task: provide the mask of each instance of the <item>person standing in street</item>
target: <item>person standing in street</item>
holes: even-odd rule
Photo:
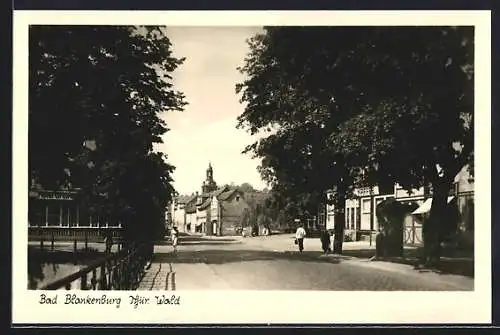
[[[331,244],[330,233],[327,231],[329,230],[324,229],[321,234],[321,239],[322,249],[325,255],[330,251],[330,242]]]
[[[178,238],[179,233],[177,228],[178,227],[174,226],[171,231],[171,236],[172,244],[174,252],[177,252]]]
[[[112,232],[110,231],[106,231],[105,236],[105,251],[107,254],[111,253],[112,248],[113,244],[113,239]]]
[[[298,244],[299,250],[301,252],[303,252],[304,246],[303,244],[305,236],[306,236],[306,232],[302,225],[301,225],[297,228],[295,236],[296,240],[296,244]]]

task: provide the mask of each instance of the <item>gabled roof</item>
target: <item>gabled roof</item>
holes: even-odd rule
[[[207,198],[202,204],[197,207],[199,208],[197,209],[202,210],[206,208],[211,204],[211,199],[213,198]]]
[[[214,190],[212,196],[214,196],[219,197],[222,193],[226,191],[228,189],[225,187],[223,187],[219,189],[215,191]]]
[[[179,204],[185,204],[189,197],[190,196],[182,195],[181,195],[176,198],[176,202]]]
[[[186,215],[187,214],[191,214],[196,212],[196,205],[193,203],[188,205],[185,208]]]
[[[218,189],[217,190],[202,194],[201,195],[202,198],[212,198],[214,196],[218,197],[221,194],[226,191],[227,191],[227,187],[222,187]]]
[[[196,196],[194,195],[181,195],[177,197],[176,200],[178,204],[187,204],[191,202],[196,199]]]
[[[242,192],[236,188],[222,187],[218,189],[209,193],[201,194],[202,203],[196,207],[200,210],[206,209],[211,203],[211,201],[214,196],[220,201],[225,201],[227,200],[236,193],[242,194]],[[254,199],[258,202],[263,202],[268,196],[268,194],[263,192],[245,192],[244,195],[245,198],[249,197]]]
[[[219,200],[224,201],[228,199],[235,193],[239,193],[239,191],[235,189],[233,189],[226,191],[219,196],[218,199]]]
[[[190,196],[188,200],[187,199],[186,204],[189,204],[194,202],[197,198],[197,196],[195,195],[191,195],[193,196]]]

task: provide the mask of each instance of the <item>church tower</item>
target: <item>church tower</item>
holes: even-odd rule
[[[207,179],[205,180],[209,181],[213,181],[213,169],[210,162],[209,161],[209,166],[206,172],[206,177]]]
[[[202,187],[202,193],[208,193],[216,190],[217,188],[217,186],[213,178],[213,169],[210,162],[209,161],[209,165],[206,171],[206,180],[203,182]]]

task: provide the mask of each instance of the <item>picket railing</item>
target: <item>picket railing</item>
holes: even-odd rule
[[[40,288],[42,290],[74,289],[87,290],[135,290],[140,282],[145,272],[145,268],[151,257],[150,249],[145,246],[125,248],[119,252],[105,257],[92,263],[83,269]]]
[[[40,239],[49,240],[53,239],[60,240],[70,240],[74,239],[85,240],[83,239],[92,240],[99,240],[103,238],[103,232],[110,232],[114,238],[119,238],[123,230],[122,226],[105,226],[101,227],[89,226],[28,226],[28,236],[30,240],[36,240]]]

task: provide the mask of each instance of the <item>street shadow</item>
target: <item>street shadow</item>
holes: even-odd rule
[[[178,239],[178,245],[218,245],[237,244],[241,244],[240,240],[232,238],[212,238],[196,236],[183,236]],[[155,245],[170,245],[173,243],[169,240],[156,241]]]
[[[242,242],[229,242],[211,241],[180,241],[179,246],[194,245],[221,245],[238,244],[242,244]]]
[[[179,263],[194,264],[198,263],[211,264],[220,264],[237,262],[285,260],[303,262],[329,263],[333,264],[337,264],[341,262],[341,258],[332,256],[328,257],[319,257],[321,252],[310,251],[301,253],[297,252],[282,252],[250,250],[215,250],[183,251],[164,253],[155,253],[152,263]]]
[[[404,250],[404,257],[378,258],[375,261],[383,261],[413,266],[414,270],[422,273],[425,272],[430,272],[442,275],[459,275],[474,278],[474,255],[461,253],[454,251],[443,250],[443,255],[441,258],[440,262],[430,267],[423,267],[421,264],[420,257],[422,252],[421,248],[413,248],[415,249]],[[346,256],[368,259],[375,256],[375,249],[360,249],[358,250],[345,250],[341,253]]]
[[[367,259],[372,257],[375,256],[375,250],[373,249],[359,249],[355,250],[342,250],[342,254],[346,256],[353,257],[363,258],[367,258]]]

